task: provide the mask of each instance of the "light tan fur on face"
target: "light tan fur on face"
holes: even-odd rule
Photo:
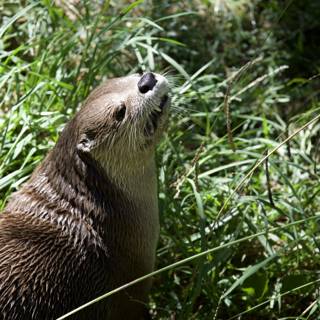
[[[151,113],[159,110],[159,106],[163,97],[168,94],[169,88],[167,80],[159,74],[155,74],[157,82],[153,90],[143,94],[139,92],[137,84],[141,76],[137,75],[131,75],[126,77],[113,79],[108,81],[91,94],[83,110],[86,115],[86,127],[82,129],[84,133],[87,132],[95,134],[95,138],[90,152],[96,160],[100,163],[107,173],[110,178],[131,192],[143,191],[148,184],[149,180],[153,180],[151,173],[154,173],[154,149],[163,132],[166,127],[168,114],[167,107],[159,118],[158,127],[154,134],[148,137],[144,136],[144,127],[146,126]],[[118,123],[115,119],[115,112],[124,104],[126,107],[126,114],[124,120]],[[87,115],[90,107],[90,120]],[[137,182],[129,183],[131,179]]]

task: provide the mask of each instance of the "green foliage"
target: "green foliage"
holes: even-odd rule
[[[90,90],[104,79],[142,70],[168,71],[173,85],[173,109],[168,132],[158,149],[159,195],[161,218],[161,234],[157,261],[159,269],[212,248],[217,250],[158,274],[154,279],[150,305],[155,319],[230,319],[243,315],[244,319],[315,319],[320,312],[318,275],[320,267],[319,249],[319,124],[317,120],[319,112],[319,20],[320,2],[308,0],[306,4],[298,1],[221,0],[144,2],[106,1],[54,1],[7,1],[0,3],[0,91],[1,95],[0,122],[0,207],[4,206],[9,195],[23,183],[55,142],[65,122],[78,109]],[[299,220],[298,224],[285,226]],[[261,161],[269,150],[270,154]]]

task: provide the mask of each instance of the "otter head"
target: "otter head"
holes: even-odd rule
[[[78,138],[77,149],[81,152],[88,153],[105,167],[113,162],[117,165],[123,160],[128,164],[128,162],[133,163],[138,159],[143,161],[153,154],[155,144],[157,143],[163,132],[166,126],[168,114],[168,107],[170,103],[168,95],[169,89],[168,82],[165,77],[155,73],[146,73],[141,76],[136,74],[120,78],[111,79],[93,91],[88,98],[84,105],[75,118],[77,124]]]

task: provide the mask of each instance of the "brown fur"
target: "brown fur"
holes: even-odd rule
[[[159,102],[159,98],[167,89],[165,83],[145,106],[136,88],[138,75],[123,78],[110,80],[92,93],[82,109],[65,127],[57,144],[23,187],[12,196],[7,206],[0,216],[0,319],[11,320],[20,320],[54,319],[108,291],[152,271],[159,226],[158,219],[156,180],[154,160],[154,146],[164,128],[166,116],[162,115],[159,121],[159,127],[152,137],[144,137],[141,133],[150,116],[143,108]],[[79,312],[69,319],[139,319],[143,317],[150,279]],[[124,121],[116,121],[114,116],[124,101],[126,105],[126,115]]]

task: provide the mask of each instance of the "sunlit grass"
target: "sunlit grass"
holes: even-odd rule
[[[230,7],[227,0],[223,15],[216,13],[214,5],[205,7],[195,3],[180,5],[165,1],[152,7],[139,1],[129,6],[124,3],[99,5],[95,2],[83,2],[79,7],[64,8],[43,2],[32,2],[23,8],[18,4],[7,5],[3,13],[0,30],[0,90],[1,94],[0,125],[0,207],[4,207],[7,199],[28,177],[56,141],[65,123],[79,107],[92,88],[107,78],[145,70],[168,72],[174,85],[172,94],[173,106],[168,132],[158,148],[159,198],[161,217],[161,235],[157,255],[157,270],[154,274],[154,284],[150,298],[150,308],[155,319],[228,319],[243,315],[249,319],[310,319],[319,313],[318,291],[319,249],[319,145],[319,103],[312,88],[317,78],[289,77],[291,67],[283,57],[281,41],[269,26],[278,22],[282,11],[273,17],[268,6],[260,7],[261,13],[255,12],[258,3],[254,1],[241,1],[240,9]],[[253,26],[251,13],[261,14]],[[246,17],[245,5],[251,9]]]

